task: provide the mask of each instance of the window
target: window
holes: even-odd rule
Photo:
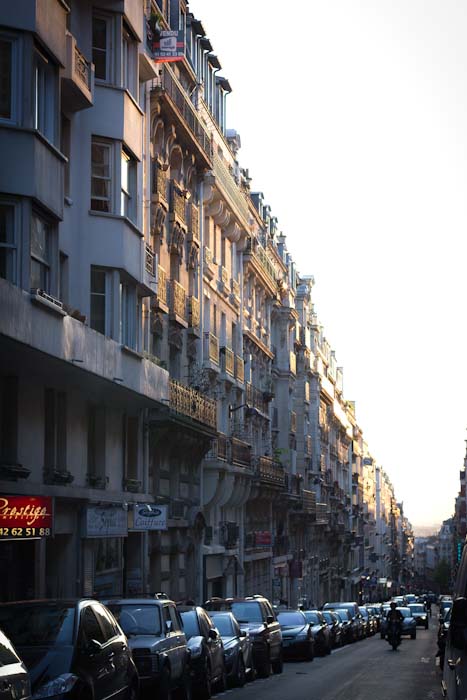
[[[67,455],[67,405],[66,394],[62,392],[57,392],[52,389],[45,389],[44,406],[44,467],[48,470],[66,471]]]
[[[136,218],[136,162],[123,148],[121,151],[121,209],[120,214],[134,221]]]
[[[64,164],[64,193],[65,197],[70,197],[70,166],[71,144],[71,123],[69,119],[62,114],[61,125],[61,152],[66,156],[67,160]]]
[[[95,640],[101,643],[105,643],[105,639],[101,628],[97,618],[92,609],[91,606],[87,606],[83,611],[81,615],[81,635],[80,635],[84,645],[92,640]]]
[[[12,120],[13,116],[13,97],[12,93],[13,77],[13,42],[9,39],[0,36],[0,119]]]
[[[139,338],[140,316],[141,306],[138,302],[135,286],[124,283],[120,283],[120,340],[121,344],[136,350],[139,343]]]
[[[12,204],[0,203],[0,277],[14,283],[16,282],[16,251],[15,216],[15,206]],[[1,75],[1,66],[0,68],[0,77]]]
[[[126,89],[137,99],[137,44],[124,24],[122,32],[122,87]]]
[[[31,223],[31,239],[30,250],[31,258],[30,285],[33,290],[40,289],[50,294],[51,282],[51,225],[36,214],[33,213]]]
[[[110,82],[110,50],[109,52],[111,28],[109,19],[95,16],[92,23],[92,60],[95,66],[95,79]]]
[[[56,141],[57,96],[58,80],[58,70],[56,65],[40,51],[36,47],[35,54],[34,77],[34,128],[41,132],[50,142],[55,143]]]
[[[110,305],[110,281],[109,274],[103,269],[91,267],[91,284],[90,288],[91,292],[90,309],[90,327],[103,334],[109,335],[110,323],[108,309]]]
[[[111,212],[111,193],[112,171],[112,144],[94,139],[92,141],[91,168],[91,209],[95,211],[106,212]]]

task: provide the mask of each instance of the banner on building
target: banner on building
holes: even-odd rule
[[[0,496],[0,537],[5,538],[31,538],[46,537],[52,535],[53,517],[53,498],[41,496],[36,497],[26,496]]]
[[[272,546],[272,537],[270,531],[255,531],[254,536],[255,546]]]
[[[167,530],[168,526],[167,522],[168,516],[168,509],[167,505],[141,504],[134,504],[133,509],[133,520],[132,529],[142,531]]]
[[[155,30],[153,33],[151,49],[153,57],[156,63],[163,62],[174,62],[183,60],[185,57],[185,51],[184,30]]]
[[[86,513],[83,537],[126,537],[128,533],[128,518],[127,511],[120,506],[88,506]]]

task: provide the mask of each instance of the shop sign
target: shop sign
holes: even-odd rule
[[[272,537],[270,531],[255,531],[255,546],[272,546]]]
[[[52,534],[53,514],[53,497],[7,496],[0,496],[0,537],[28,538],[49,536]]]
[[[84,537],[126,537],[128,533],[128,520],[127,513],[122,507],[102,506],[89,506],[86,511],[85,526]]]
[[[171,62],[180,61],[185,58],[185,49],[184,34],[183,30],[155,30],[152,45],[152,52],[155,62]]]
[[[141,504],[134,504],[133,509],[133,524],[132,529],[137,530],[167,530],[167,513],[168,509],[167,505]]]

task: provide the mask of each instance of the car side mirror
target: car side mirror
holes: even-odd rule
[[[273,623],[274,621],[274,616],[272,615],[268,615],[266,618],[266,622],[268,625]]]
[[[209,639],[213,640],[217,640],[218,636],[218,635],[217,631],[213,628],[212,627],[209,631],[208,635]]]
[[[100,652],[102,648],[102,644],[98,641],[94,639],[90,639],[87,643],[84,648],[86,653],[91,656],[96,654]]]
[[[450,634],[452,643],[456,648],[465,650],[467,647],[467,598],[462,597],[455,600],[451,609],[450,628]]]
[[[167,621],[166,620],[165,625],[166,634],[169,634],[172,630],[172,621]]]
[[[239,635],[239,637],[243,637],[243,638],[247,637],[247,632],[244,630],[240,630]]]

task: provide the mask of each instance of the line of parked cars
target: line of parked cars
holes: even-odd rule
[[[201,606],[190,604],[177,604],[162,593],[152,597],[29,601],[0,604],[0,678],[1,700],[44,700],[51,698],[62,700],[135,700],[142,691],[157,692],[158,699],[166,700],[171,697],[189,700],[193,697],[208,700],[214,690],[223,690],[229,685],[242,686],[248,681],[282,672],[284,659],[299,658],[310,661],[317,655],[328,655],[336,647],[362,639],[384,630],[384,607],[374,604],[359,607],[355,602],[328,602],[319,610],[274,609],[267,599],[259,595],[242,598],[213,598]]]

